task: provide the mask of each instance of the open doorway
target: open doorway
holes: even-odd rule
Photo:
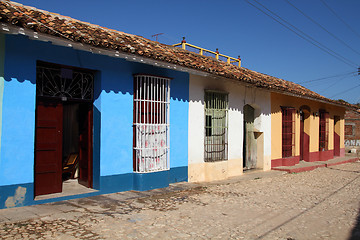
[[[92,131],[93,125],[93,109],[92,98],[93,74],[86,71],[77,69],[39,62],[37,68],[37,89],[36,110],[35,133],[35,143],[34,192],[36,196],[58,193],[63,193],[65,184],[80,185],[88,188],[92,188],[92,161],[93,135]],[[79,194],[78,190],[74,190],[74,194]],[[85,94],[90,90],[91,94]]]
[[[91,170],[92,166],[91,155],[92,150],[91,137],[91,129],[89,129],[89,123],[92,122],[91,117],[92,113],[91,106],[87,103],[78,103],[63,103],[63,135],[62,139],[63,143],[62,156],[62,178],[63,182],[72,179],[77,179],[79,183],[87,187],[92,187],[92,174]]]
[[[243,109],[244,109],[244,129],[243,150],[243,170],[247,170],[251,169],[256,168],[257,164],[257,141],[255,137],[254,121],[255,119],[255,109],[249,105],[245,105]]]

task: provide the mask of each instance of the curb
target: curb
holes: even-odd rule
[[[327,163],[311,166],[296,168],[291,168],[293,169],[287,168],[281,168],[283,169],[275,168],[270,168],[273,170],[280,171],[284,171],[290,173],[298,173],[307,171],[311,171],[317,168],[323,167],[327,167],[344,164],[347,163],[356,162],[360,159],[358,158],[353,158],[351,159],[350,159],[338,162],[332,163]]]
[[[328,167],[338,165],[352,162],[356,162],[358,159],[359,158],[354,158],[352,159],[346,160],[339,162],[335,163],[331,163],[325,164],[327,168]]]

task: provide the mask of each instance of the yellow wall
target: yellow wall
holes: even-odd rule
[[[340,147],[344,149],[344,120],[345,108],[332,105],[311,100],[289,96],[277,93],[271,93],[271,151],[272,159],[277,159],[282,158],[282,120],[281,107],[294,107],[297,111],[295,119],[295,156],[300,156],[300,116],[298,112],[301,106],[307,105],[310,109],[310,114],[309,118],[305,120],[304,130],[310,137],[310,152],[315,152],[319,151],[319,116],[314,116],[313,112],[319,112],[320,108],[328,112],[330,116],[329,123],[329,135],[328,150],[333,150],[334,116],[340,116]]]
[[[345,121],[344,119],[345,109],[334,109],[334,111],[330,113],[330,120],[331,118],[333,122],[332,125],[335,132],[340,135],[340,148],[344,148],[345,147],[344,142],[344,130],[345,132],[344,125]],[[334,116],[338,116],[340,117],[340,121],[334,126]]]

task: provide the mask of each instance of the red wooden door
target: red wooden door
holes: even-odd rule
[[[49,102],[45,102],[41,101],[37,101],[36,114],[35,139],[35,196],[60,192],[62,191],[62,129],[63,109],[61,103]]]
[[[92,176],[93,172],[92,161],[92,156],[93,134],[93,111],[92,104],[86,104],[86,106],[81,106],[84,107],[84,112],[83,112],[85,116],[82,121],[81,126],[82,126],[79,139],[79,155],[80,159],[79,164],[79,175],[78,182],[83,185],[87,187],[92,188]]]

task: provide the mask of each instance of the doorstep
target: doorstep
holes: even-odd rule
[[[348,156],[344,157],[338,157],[325,161],[307,162],[302,160],[297,164],[293,166],[284,166],[274,167],[270,169],[280,171],[285,171],[289,173],[298,173],[306,171],[310,171],[321,167],[328,167],[332,166],[351,162],[355,162],[359,160],[359,158],[351,156]]]

